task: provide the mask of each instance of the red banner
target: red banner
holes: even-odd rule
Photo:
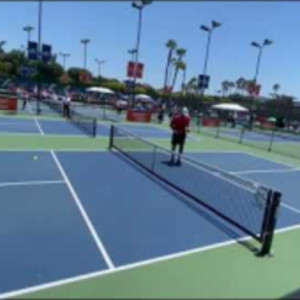
[[[220,125],[220,120],[215,118],[203,117],[202,120],[202,126],[212,127],[216,127]]]
[[[82,72],[80,73],[79,74],[79,81],[82,83],[89,83],[91,79],[91,76],[89,74]]]
[[[131,110],[127,110],[127,121],[138,122],[143,122],[147,123],[151,122],[151,112],[149,111],[143,111]]]
[[[136,78],[142,78],[143,76],[144,66],[145,65],[141,63],[137,63],[130,61],[127,66],[127,77],[134,77],[136,74]]]
[[[251,82],[250,84],[249,82],[248,89],[248,93],[253,96],[258,96],[260,92],[261,88],[261,85],[259,85],[253,82]]]
[[[172,86],[167,86],[165,87],[164,88],[164,93],[172,93]]]
[[[13,96],[1,95],[0,93],[0,110],[13,111],[17,111],[17,96]]]

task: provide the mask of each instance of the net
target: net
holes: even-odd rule
[[[82,113],[78,112],[73,106],[74,105],[70,105],[69,121],[85,132],[87,134],[93,137],[97,136],[97,119]],[[63,116],[64,116],[63,109],[63,105],[60,101],[48,100],[44,100],[43,103],[44,103],[54,111],[59,114]]]
[[[300,134],[283,130],[280,129],[275,127],[274,129],[270,130],[265,130],[267,129],[257,130],[256,128],[256,132],[259,132],[264,134],[271,138],[275,139],[277,141],[281,141],[279,140],[285,141],[296,142],[300,142]]]
[[[179,167],[171,167],[168,162],[170,162],[171,152],[159,146],[142,139],[127,131],[116,126],[112,125],[111,129],[110,144],[110,148],[115,149],[170,186],[196,202],[247,234],[251,236],[262,243],[260,254],[264,255],[270,253],[271,245],[276,222],[277,209],[282,195],[278,192],[263,186],[258,186],[254,183],[243,179],[225,172],[201,162],[187,157],[182,158],[182,165]]]
[[[44,105],[45,104],[51,109],[55,112],[61,115],[63,114],[63,105],[60,101],[50,100],[43,100]]]
[[[94,117],[100,120],[115,122],[119,122],[121,118],[121,117],[116,110],[112,106],[108,105],[91,104],[85,103],[74,103],[73,105],[74,109],[80,113],[90,115],[88,116]]]
[[[78,127],[86,133],[92,137],[96,137],[97,133],[97,119],[83,114],[78,112],[74,108],[70,107],[70,114],[69,119],[72,123]]]

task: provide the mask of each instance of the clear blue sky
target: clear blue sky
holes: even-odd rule
[[[241,76],[249,79],[253,78],[258,49],[250,46],[252,40],[260,42],[265,38],[273,40],[274,44],[265,48],[258,80],[263,86],[262,95],[268,95],[274,83],[281,84],[281,93],[289,94],[298,98],[300,94],[300,32],[300,2],[189,2],[163,2],[155,1],[144,9],[142,35],[140,53],[140,60],[145,63],[145,81],[156,87],[162,86],[167,53],[165,42],[172,37],[179,45],[187,49],[187,79],[202,72],[207,35],[198,28],[202,24],[210,24],[212,19],[222,22],[222,27],[218,28],[213,34],[208,72],[211,76],[211,85],[208,92],[214,94],[223,80],[235,80]],[[54,52],[62,51],[71,53],[66,66],[83,66],[83,47],[79,40],[85,37],[91,39],[88,49],[88,68],[96,75],[97,67],[94,58],[106,59],[102,72],[104,76],[117,78],[123,80],[126,75],[126,63],[129,58],[127,50],[134,47],[136,39],[137,19],[137,11],[131,7],[131,2],[119,1],[87,2],[59,1],[55,2],[43,2],[43,42],[52,44]],[[0,40],[8,41],[4,49],[18,48],[26,43],[26,34],[22,29],[23,25],[30,24],[37,28],[37,18],[38,6],[37,2],[0,2]],[[37,29],[33,33],[33,39],[37,39]]]

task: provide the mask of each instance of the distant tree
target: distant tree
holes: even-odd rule
[[[187,51],[186,49],[182,48],[178,48],[176,51],[177,56],[177,60],[174,65],[175,68],[174,73],[172,85],[172,90],[174,90],[175,85],[179,70],[182,68],[182,60],[185,55]]]
[[[82,79],[83,75],[84,76],[91,78],[92,78],[92,74],[89,71],[82,68],[73,67],[67,70],[68,74],[68,75],[75,84],[80,85],[84,84],[81,79]]]
[[[238,91],[243,94],[244,91],[245,93],[246,87],[246,79],[242,77],[238,78],[240,79],[237,79],[235,84]]]
[[[4,51],[3,47],[6,43],[7,42],[3,40],[1,41],[0,42],[0,53],[4,53]]]
[[[171,63],[173,56],[173,54],[177,46],[177,44],[175,40],[170,39],[166,44],[166,48],[167,47],[169,51],[168,50],[167,62],[165,70],[164,83],[164,87],[165,89],[168,85],[169,75]]]
[[[235,83],[233,81],[229,81],[229,93],[232,93],[232,91],[234,88],[235,87]]]
[[[181,66],[182,74],[182,79],[181,90],[183,94],[185,92],[185,88],[186,74],[187,64],[184,62],[183,61]]]
[[[230,81],[226,80],[225,80],[221,82],[221,88],[223,96],[223,97],[229,92],[230,88]]]
[[[39,77],[42,82],[49,83],[51,83],[56,82],[56,83],[60,82],[60,80],[61,76],[65,73],[61,65],[55,63],[51,63],[45,64],[41,62],[35,62],[30,65],[35,66],[38,72],[33,77],[36,81]]]
[[[197,89],[197,78],[195,77],[193,77],[187,82],[186,87],[186,92],[189,93],[196,93]]]
[[[108,88],[116,92],[124,93],[126,91],[126,87],[125,84],[116,80],[107,80],[106,82],[102,82],[104,83],[100,85],[103,87]]]
[[[276,97],[278,96],[278,92],[280,88],[280,85],[276,83],[277,84],[274,84],[272,88],[273,92],[273,96]]]

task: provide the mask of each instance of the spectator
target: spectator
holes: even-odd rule
[[[63,116],[67,118],[70,118],[70,109],[71,101],[71,97],[69,93],[66,93],[66,95],[63,99]]]

